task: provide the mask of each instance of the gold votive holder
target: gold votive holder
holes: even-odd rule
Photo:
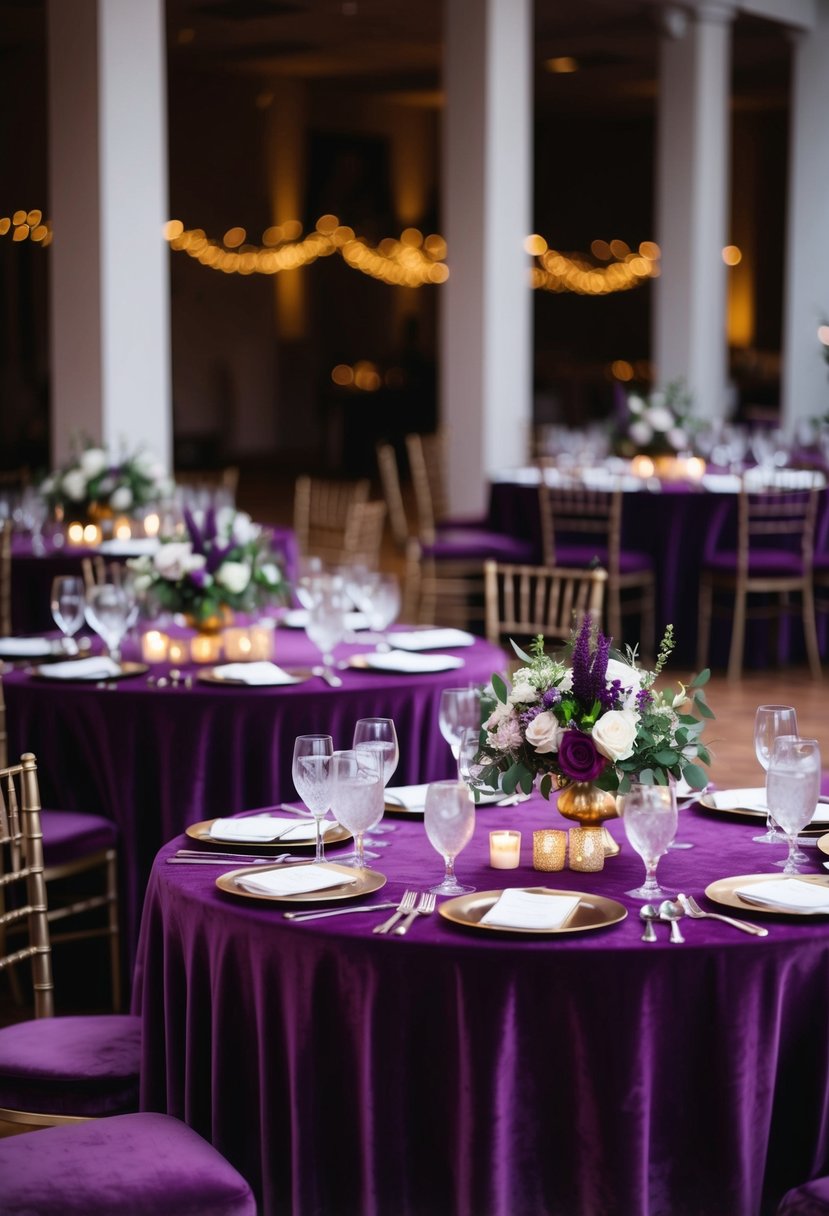
[[[115,539],[124,541],[132,538],[132,524],[129,518],[125,516],[119,516],[114,520],[113,527],[113,535]]]
[[[90,546],[99,546],[103,538],[102,528],[98,524],[88,523],[83,528],[83,543]]]
[[[158,630],[149,630],[143,634],[141,641],[142,659],[145,663],[158,663],[163,662],[167,659],[170,642],[168,635]]]
[[[602,827],[579,827],[569,829],[569,866],[571,870],[582,872],[596,872],[602,870],[604,866],[605,852]]]
[[[248,631],[251,645],[251,658],[258,661],[263,660],[271,660],[274,656],[274,628],[267,624],[251,625]]]
[[[222,638],[220,634],[201,633],[192,638],[190,642],[190,656],[193,662],[201,664],[217,663],[222,657]]]
[[[73,522],[68,525],[66,532],[67,539],[69,544],[75,546],[81,546],[84,542],[84,527],[82,523],[78,522]]]
[[[228,661],[250,661],[255,657],[253,653],[253,644],[248,627],[228,627],[221,632],[225,655]]]
[[[489,832],[490,852],[490,867],[498,869],[517,869],[520,863],[521,832],[512,830],[498,830]]]
[[[168,652],[167,656],[170,663],[174,666],[185,664],[189,661],[190,651],[187,641],[182,639],[177,639],[171,638],[169,641]]]
[[[540,871],[559,871],[564,869],[567,844],[567,832],[563,830],[549,829],[533,831],[533,869]]]

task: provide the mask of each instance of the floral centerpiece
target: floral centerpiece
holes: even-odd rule
[[[100,508],[126,514],[157,501],[169,490],[171,484],[161,463],[149,452],[140,450],[130,455],[115,455],[103,447],[87,445],[72,461],[54,472],[41,483],[40,490],[52,508],[60,507],[67,516],[83,517]]]
[[[674,646],[673,627],[667,627],[653,671],[639,669],[634,651],[628,650],[624,659],[611,656],[610,640],[593,628],[590,616],[586,616],[574,640],[570,666],[545,654],[543,637],[538,635],[527,654],[513,646],[526,665],[515,671],[511,690],[499,676],[492,677],[493,692],[482,727],[478,762],[480,782],[510,794],[519,789],[528,794],[537,780],[542,796],[573,783],[590,783],[603,791],[625,793],[632,780],[663,785],[682,776],[692,788],[703,789],[708,779],[701,765],[710,763],[709,753],[700,741],[705,719],[713,717],[702,690],[710,675],[707,669],[696,676],[687,690],[681,683],[677,692],[657,691],[654,685]]]
[[[691,396],[684,388],[682,381],[672,381],[663,391],[654,391],[646,397],[633,393],[627,395],[617,408],[614,427],[613,446],[617,455],[628,457],[639,455],[654,457],[675,456],[690,446],[693,426],[690,416]]]
[[[287,589],[279,563],[269,547],[267,533],[246,514],[226,507],[217,511],[211,508],[202,513],[183,511],[187,538],[164,540],[153,555],[130,559],[127,563],[135,573],[136,592],[141,596],[153,598],[160,609],[185,615],[197,628],[217,627],[230,612],[251,610],[284,595]]]

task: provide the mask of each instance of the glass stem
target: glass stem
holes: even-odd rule
[[[444,881],[448,883],[456,883],[454,864],[454,855],[444,855],[445,865],[445,870]]]
[[[364,832],[357,832],[355,835],[355,852],[358,868],[365,868],[364,847]]]
[[[654,893],[658,891],[658,885],[656,877],[659,858],[654,861],[650,861],[646,860],[646,879],[644,885],[644,891]]]
[[[315,844],[315,862],[325,862],[323,844],[322,821],[321,816],[315,816],[316,839]]]

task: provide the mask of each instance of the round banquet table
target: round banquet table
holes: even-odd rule
[[[643,878],[643,863],[627,846],[597,874],[537,873],[531,869],[531,829],[568,825],[538,796],[520,807],[478,809],[476,835],[457,861],[458,876],[483,891],[530,884],[601,894],[621,901],[631,915],[597,931],[537,936],[481,930],[433,917],[419,918],[406,938],[371,933],[386,911],[299,923],[283,919],[283,905],[223,893],[214,886],[221,867],[166,864],[182,837],[160,851],[148,885],[135,977],[134,1008],[143,1021],[142,1105],[184,1118],[234,1163],[258,1193],[262,1216],[634,1216],[768,1216],[787,1188],[829,1170],[829,938],[826,917],[744,914],[769,928],[767,938],[752,937],[716,921],[681,921],[686,945],[669,944],[667,925],[657,925],[657,944],[643,944],[638,902],[623,893]],[[711,911],[703,889],[715,878],[768,870],[783,850],[751,842],[758,823],[694,810],[681,813],[679,836],[696,847],[668,852],[659,866],[664,887],[693,894]],[[379,867],[389,881],[371,900],[398,899],[405,887],[428,888],[443,868],[418,821],[399,819]],[[522,867],[505,873],[488,866],[488,828],[522,828]],[[621,823],[611,821],[611,834],[622,840]]]
[[[441,689],[484,684],[506,664],[503,651],[478,638],[471,647],[447,652],[463,660],[460,668],[433,674],[392,674],[346,668],[340,672],[342,687],[332,689],[316,676],[296,685],[276,687],[222,686],[200,681],[195,666],[182,669],[195,678],[192,686],[150,683],[169,672],[166,664],[154,665],[149,673],[107,684],[48,680],[19,669],[3,675],[11,756],[30,750],[37,756],[43,805],[99,814],[114,819],[120,830],[122,922],[129,960],[133,957],[145,884],[155,854],[162,843],[191,823],[297,797],[291,777],[293,744],[299,733],[330,733],[337,747],[350,747],[356,720],[370,715],[394,718],[400,742],[399,782],[407,784],[451,775],[455,762],[437,727]],[[308,668],[319,662],[319,653],[302,631],[283,628],[276,630],[276,661],[284,667]],[[369,644],[340,645],[335,652],[340,662],[373,649]]]

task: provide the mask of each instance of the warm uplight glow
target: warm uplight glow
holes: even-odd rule
[[[615,379],[625,382],[633,380],[634,371],[632,366],[627,360],[615,360],[611,365],[611,373]]]
[[[532,256],[541,256],[546,252],[548,247],[547,242],[543,237],[537,234],[532,234],[525,239],[524,244],[525,251]]]
[[[728,245],[722,251],[722,258],[726,265],[733,267],[739,264],[742,259],[742,251],[735,245]]]
[[[548,71],[554,74],[570,74],[579,70],[579,63],[573,56],[560,56],[551,58],[545,61],[545,65]]]

